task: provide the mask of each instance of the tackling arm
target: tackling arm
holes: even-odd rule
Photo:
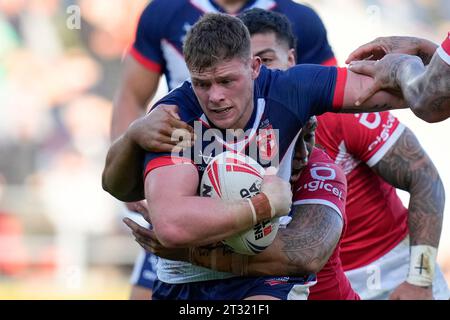
[[[260,254],[252,256],[237,254],[224,247],[210,248],[191,248],[189,256],[190,262],[197,265],[223,272],[229,272],[244,276],[277,275],[281,276],[294,275],[303,275],[319,272],[332,254],[339,240],[343,226],[342,219],[336,211],[327,206],[319,205],[298,205],[294,208],[293,219],[286,229],[280,229],[273,243]]]
[[[412,249],[416,246],[438,248],[442,225],[445,200],[445,193],[443,185],[438,173],[430,158],[422,148],[413,133],[407,127],[397,141],[378,163],[372,169],[393,186],[408,191],[410,194],[408,223],[410,238],[410,244]],[[434,262],[435,256],[429,255],[430,265],[428,265],[427,277],[432,279],[434,271]],[[413,250],[411,250],[411,259],[413,264]]]
[[[410,193],[409,210],[409,218],[408,220],[410,232],[411,245],[423,244],[438,247],[442,227],[443,213],[445,202],[445,193],[443,185],[438,172],[431,160],[422,147],[412,131],[406,128],[397,141],[376,165],[374,165],[373,170],[393,186],[409,192]]]
[[[368,76],[356,73],[350,70],[347,70],[347,74],[343,91],[343,98],[342,107],[339,112],[357,113],[360,112],[369,112],[384,111],[393,109],[408,108],[400,92],[379,91],[371,97],[362,103],[358,103],[361,92],[365,91],[373,85],[374,79]],[[339,90],[337,85],[335,90]],[[335,91],[335,95],[340,93]]]

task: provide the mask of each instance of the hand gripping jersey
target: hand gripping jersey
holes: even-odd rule
[[[405,128],[393,115],[388,112],[381,113],[345,114],[326,114],[318,117],[319,124],[316,134],[316,143],[324,148],[327,153],[344,171],[347,178],[348,190],[346,209],[348,230],[341,242],[341,259],[345,271],[361,267],[370,263],[388,252],[404,239],[408,232],[407,225],[408,212],[397,195],[394,187],[390,185],[377,175],[371,169],[386,153],[397,140]]]
[[[145,161],[145,174],[156,168],[180,162],[187,162],[192,163],[197,167],[200,180],[209,160],[217,154],[226,150],[233,150],[251,156],[265,168],[279,161],[278,175],[288,181],[290,176],[292,155],[296,138],[303,125],[310,116],[323,113],[340,107],[339,102],[342,103],[343,89],[339,84],[345,77],[346,69],[338,69],[334,67],[325,67],[313,65],[300,65],[292,68],[285,72],[277,70],[273,71],[263,67],[254,85],[254,102],[252,115],[245,129],[246,135],[245,139],[235,142],[228,142],[224,137],[223,130],[207,130],[213,127],[204,114],[195,96],[190,82],[186,82],[180,87],[173,90],[156,104],[173,104],[178,105],[180,118],[192,126],[196,132],[197,140],[192,148],[186,149],[180,154],[176,156],[162,153],[147,153]],[[196,267],[186,263],[176,262],[160,259],[158,266],[158,278],[163,281],[171,283],[177,283],[216,279],[226,276],[214,274],[209,270]]]
[[[448,64],[450,65],[450,31],[447,36],[440,46],[437,50],[437,52],[441,58],[443,60]]]
[[[205,13],[213,12],[214,13],[225,11],[212,0],[153,0],[142,13],[137,28],[135,41],[130,52],[133,57],[144,66],[150,70],[165,75],[169,89],[173,89],[190,77],[183,56],[182,45],[187,32],[198,19]],[[329,65],[336,65],[334,55],[328,42],[325,28],[320,18],[311,8],[294,2],[290,0],[249,0],[237,14],[248,9],[257,8],[279,12],[285,14],[292,23],[293,32],[297,39],[297,63],[309,63]]]
[[[319,204],[327,206],[335,210],[341,217],[344,223],[341,238],[344,236],[346,228],[346,220],[345,207],[347,192],[347,181],[342,169],[332,161],[330,157],[322,150],[315,148],[310,156],[308,164],[303,170],[299,179],[295,185],[293,190],[294,196],[293,201],[293,205],[312,204]],[[317,275],[317,283],[310,288],[309,300],[355,300],[359,299],[358,295],[352,289],[349,281],[344,273],[339,255],[339,248],[340,244],[338,243],[335,249],[327,262],[322,269]]]

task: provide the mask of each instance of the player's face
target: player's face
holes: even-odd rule
[[[264,65],[271,69],[276,69],[285,70],[293,66],[295,63],[294,49],[289,49],[285,43],[277,41],[275,33],[271,32],[266,33],[261,33],[252,35],[251,39],[252,55],[260,57],[261,60]]]
[[[253,110],[253,89],[254,81],[259,74],[260,64],[259,58],[250,58],[246,62],[239,58],[235,58],[231,60],[221,62],[211,68],[199,72],[191,71],[191,78],[194,91],[205,114],[214,125],[222,129],[243,129],[249,120]]]

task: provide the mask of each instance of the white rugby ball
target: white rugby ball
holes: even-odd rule
[[[259,193],[265,170],[260,164],[253,159],[245,155],[227,151],[218,155],[211,160],[206,168],[201,181],[200,192],[201,196],[207,197],[220,198],[226,200],[236,200],[251,197]],[[279,225],[278,217],[273,219],[261,222],[257,224],[252,228],[239,234],[222,241],[222,242],[232,248],[234,252],[249,255],[253,255],[261,252],[272,243],[277,233]]]

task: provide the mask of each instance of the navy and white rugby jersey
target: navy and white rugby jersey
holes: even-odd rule
[[[259,75],[254,84],[254,106],[252,115],[245,128],[246,138],[236,142],[224,140],[224,131],[217,129],[213,131],[207,129],[215,128],[204,114],[193,90],[191,83],[187,81],[160,100],[154,105],[167,104],[174,104],[178,106],[180,118],[192,126],[196,132],[197,138],[193,147],[186,149],[178,155],[166,153],[147,153],[145,157],[144,170],[144,177],[153,170],[157,168],[182,162],[193,163],[198,170],[200,181],[209,161],[216,155],[226,150],[231,150],[248,155],[260,163],[264,168],[274,164],[274,159],[279,159],[279,168],[278,175],[289,182],[294,147],[299,132],[310,116],[336,110],[342,106],[347,69],[304,64],[295,66],[286,71],[270,70],[263,66]],[[209,270],[183,262],[160,259],[157,270],[158,278],[162,281],[170,283],[180,283],[227,278],[234,275]],[[213,143],[224,148],[210,147]],[[197,132],[199,127],[203,129],[201,133]],[[203,190],[198,190],[199,196]]]
[[[188,70],[185,64],[182,49],[183,42],[187,32],[192,26],[204,13],[213,12],[224,12],[224,10],[212,0],[153,0],[146,8],[141,15],[136,32],[136,37],[130,53],[135,59],[148,69],[165,75],[169,89],[173,89],[189,78]],[[297,63],[305,63],[331,65],[337,64],[333,52],[328,42],[325,28],[321,20],[315,11],[309,7],[294,2],[290,0],[249,0],[236,15],[243,11],[253,8],[261,8],[267,10],[271,10],[285,14],[291,22],[293,32],[297,39]]]

